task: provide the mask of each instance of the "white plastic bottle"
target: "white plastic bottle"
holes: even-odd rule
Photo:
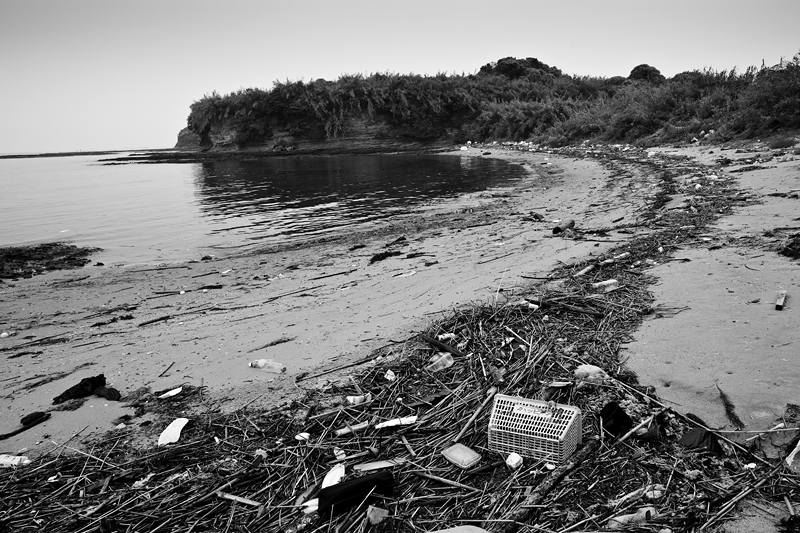
[[[29,458],[25,456],[21,456],[5,454],[0,454],[0,467],[14,467],[26,465],[31,462]]]
[[[286,369],[285,365],[272,360],[264,359],[259,359],[251,362],[249,364],[250,367],[263,369],[269,372],[278,373],[284,373]]]
[[[453,356],[449,353],[443,353],[435,360],[424,368],[429,372],[435,372],[451,367],[454,363]]]

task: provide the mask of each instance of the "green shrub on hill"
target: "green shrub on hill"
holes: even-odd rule
[[[336,139],[347,132],[348,125],[354,118],[383,126],[381,135],[419,141],[450,140],[454,141],[529,140],[542,143],[559,144],[591,140],[651,143],[689,139],[704,130],[716,130],[722,138],[747,137],[800,129],[800,53],[790,60],[768,68],[750,68],[743,72],[705,70],[684,72],[667,79],[655,67],[645,64],[636,66],[627,78],[618,76],[610,78],[566,75],[534,58],[519,59],[508,57],[485,65],[475,74],[422,76],[387,73],[344,75],[335,81],[317,80],[276,82],[271,90],[245,89],[223,96],[213,93],[193,103],[187,120],[189,130],[199,135],[207,146],[213,131],[233,131],[233,143],[242,148],[266,143],[276,132],[307,140]]]

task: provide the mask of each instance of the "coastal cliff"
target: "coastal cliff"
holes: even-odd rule
[[[427,141],[421,141],[394,135],[387,126],[370,122],[365,119],[348,119],[344,125],[340,134],[335,138],[308,139],[300,135],[293,135],[286,129],[278,129],[263,143],[242,147],[237,145],[235,128],[223,125],[212,127],[205,139],[185,128],[179,134],[175,149],[188,150],[210,149],[216,152],[231,151],[313,154],[400,152],[442,149],[452,147],[453,141],[452,137]]]

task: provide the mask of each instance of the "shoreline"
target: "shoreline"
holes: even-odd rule
[[[149,268],[56,272],[4,286],[3,301],[32,300],[30,309],[5,314],[2,329],[19,332],[0,344],[13,360],[4,363],[0,375],[15,388],[0,420],[9,429],[28,410],[47,410],[50,398],[86,376],[102,373],[125,395],[146,386],[158,391],[182,384],[204,387],[230,410],[241,404],[268,407],[279,398],[298,393],[294,378],[350,363],[408,336],[447,310],[509,293],[566,263],[585,261],[636,236],[623,227],[647,210],[659,188],[655,177],[646,175],[649,152],[628,148],[647,164],[640,169],[624,161],[604,162],[613,150],[593,158],[481,147],[452,153],[471,158],[493,149],[492,155],[525,165],[532,177],[513,190],[478,192],[428,207],[366,232],[322,240],[305,248],[278,247],[212,260]],[[667,359],[669,340],[661,334],[655,349],[643,349],[657,340],[644,334],[627,348],[638,373],[663,390],[686,379],[651,373],[649,360]],[[2,448],[29,448],[48,434],[63,438],[75,431],[80,415],[66,414],[41,426],[39,434],[25,432]],[[623,233],[609,233],[598,239],[567,241],[549,235],[554,220],[574,217],[582,231],[612,227],[615,220]],[[96,431],[111,430],[113,421],[125,412],[124,403],[94,400],[92,422]],[[265,357],[287,366],[287,374],[270,375],[247,368],[248,360]],[[713,390],[704,393],[709,408],[700,412],[721,427],[727,422],[720,414]],[[745,411],[766,423],[777,414],[774,394],[770,405]],[[23,394],[28,379],[64,376]],[[54,336],[64,341],[36,349],[37,339]],[[368,259],[386,249],[398,254],[373,264]],[[51,293],[59,303],[51,307],[44,301],[35,301]],[[548,222],[522,219],[537,210]],[[673,262],[654,269],[663,275]],[[662,150],[659,157],[681,152]],[[687,150],[702,158],[701,149]],[[16,366],[22,374],[10,379]]]
[[[619,207],[612,204],[632,193],[607,183],[598,163],[566,158],[561,168],[549,154],[507,152],[493,154],[539,170],[515,190],[480,192],[428,207],[362,234],[344,236],[301,249],[276,248],[253,254],[163,267],[99,269],[55,272],[4,286],[2,300],[26,305],[7,305],[2,327],[19,331],[0,345],[4,353],[34,352],[3,362],[0,379],[8,379],[13,396],[0,415],[1,427],[14,427],[28,410],[46,410],[52,398],[82,378],[102,373],[124,396],[144,386],[159,390],[185,384],[204,387],[230,409],[255,400],[252,406],[270,406],[279,398],[297,392],[292,379],[297,374],[359,358],[392,341],[408,337],[425,322],[454,306],[492,297],[525,281],[518,275],[541,275],[560,263],[599,253],[618,242],[566,242],[551,237],[551,223],[522,220],[535,208],[550,220],[575,216],[583,226],[608,226],[620,216],[635,217],[634,209],[644,209],[652,185],[642,186]],[[58,443],[83,427],[84,412],[94,413],[89,431],[111,429],[113,421],[127,411],[120,404],[94,399],[76,411],[60,413],[49,421],[4,443],[3,449],[28,448],[33,452],[47,433]],[[265,357],[287,365],[287,374],[273,376],[247,367],[249,360]],[[60,372],[67,376],[24,392],[16,392],[35,376],[50,377]],[[29,342],[59,334],[64,343],[15,349],[26,336]],[[370,259],[400,237],[407,238],[390,249],[402,254],[371,264]],[[144,322],[168,316],[175,317],[140,326]],[[642,183],[648,178],[637,176],[631,182]],[[591,200],[608,199],[608,206]],[[485,151],[472,149],[472,157]]]

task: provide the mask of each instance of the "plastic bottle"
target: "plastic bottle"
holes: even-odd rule
[[[285,365],[272,360],[264,359],[259,359],[251,362],[249,364],[250,367],[263,369],[270,372],[277,373],[284,373],[286,369]]]
[[[627,525],[634,525],[643,523],[657,517],[658,513],[654,507],[644,507],[639,509],[636,513],[618,516],[610,519],[607,524],[607,528],[613,530],[618,530],[623,528]]]
[[[616,279],[610,279],[605,281],[592,284],[593,288],[598,288],[602,289],[606,292],[616,289],[620,285]]]
[[[429,372],[435,372],[451,367],[454,363],[453,356],[449,353],[444,353],[443,355],[424,368]]]
[[[31,462],[29,458],[25,456],[21,456],[4,454],[0,454],[0,467],[13,467],[25,465],[29,464]]]

